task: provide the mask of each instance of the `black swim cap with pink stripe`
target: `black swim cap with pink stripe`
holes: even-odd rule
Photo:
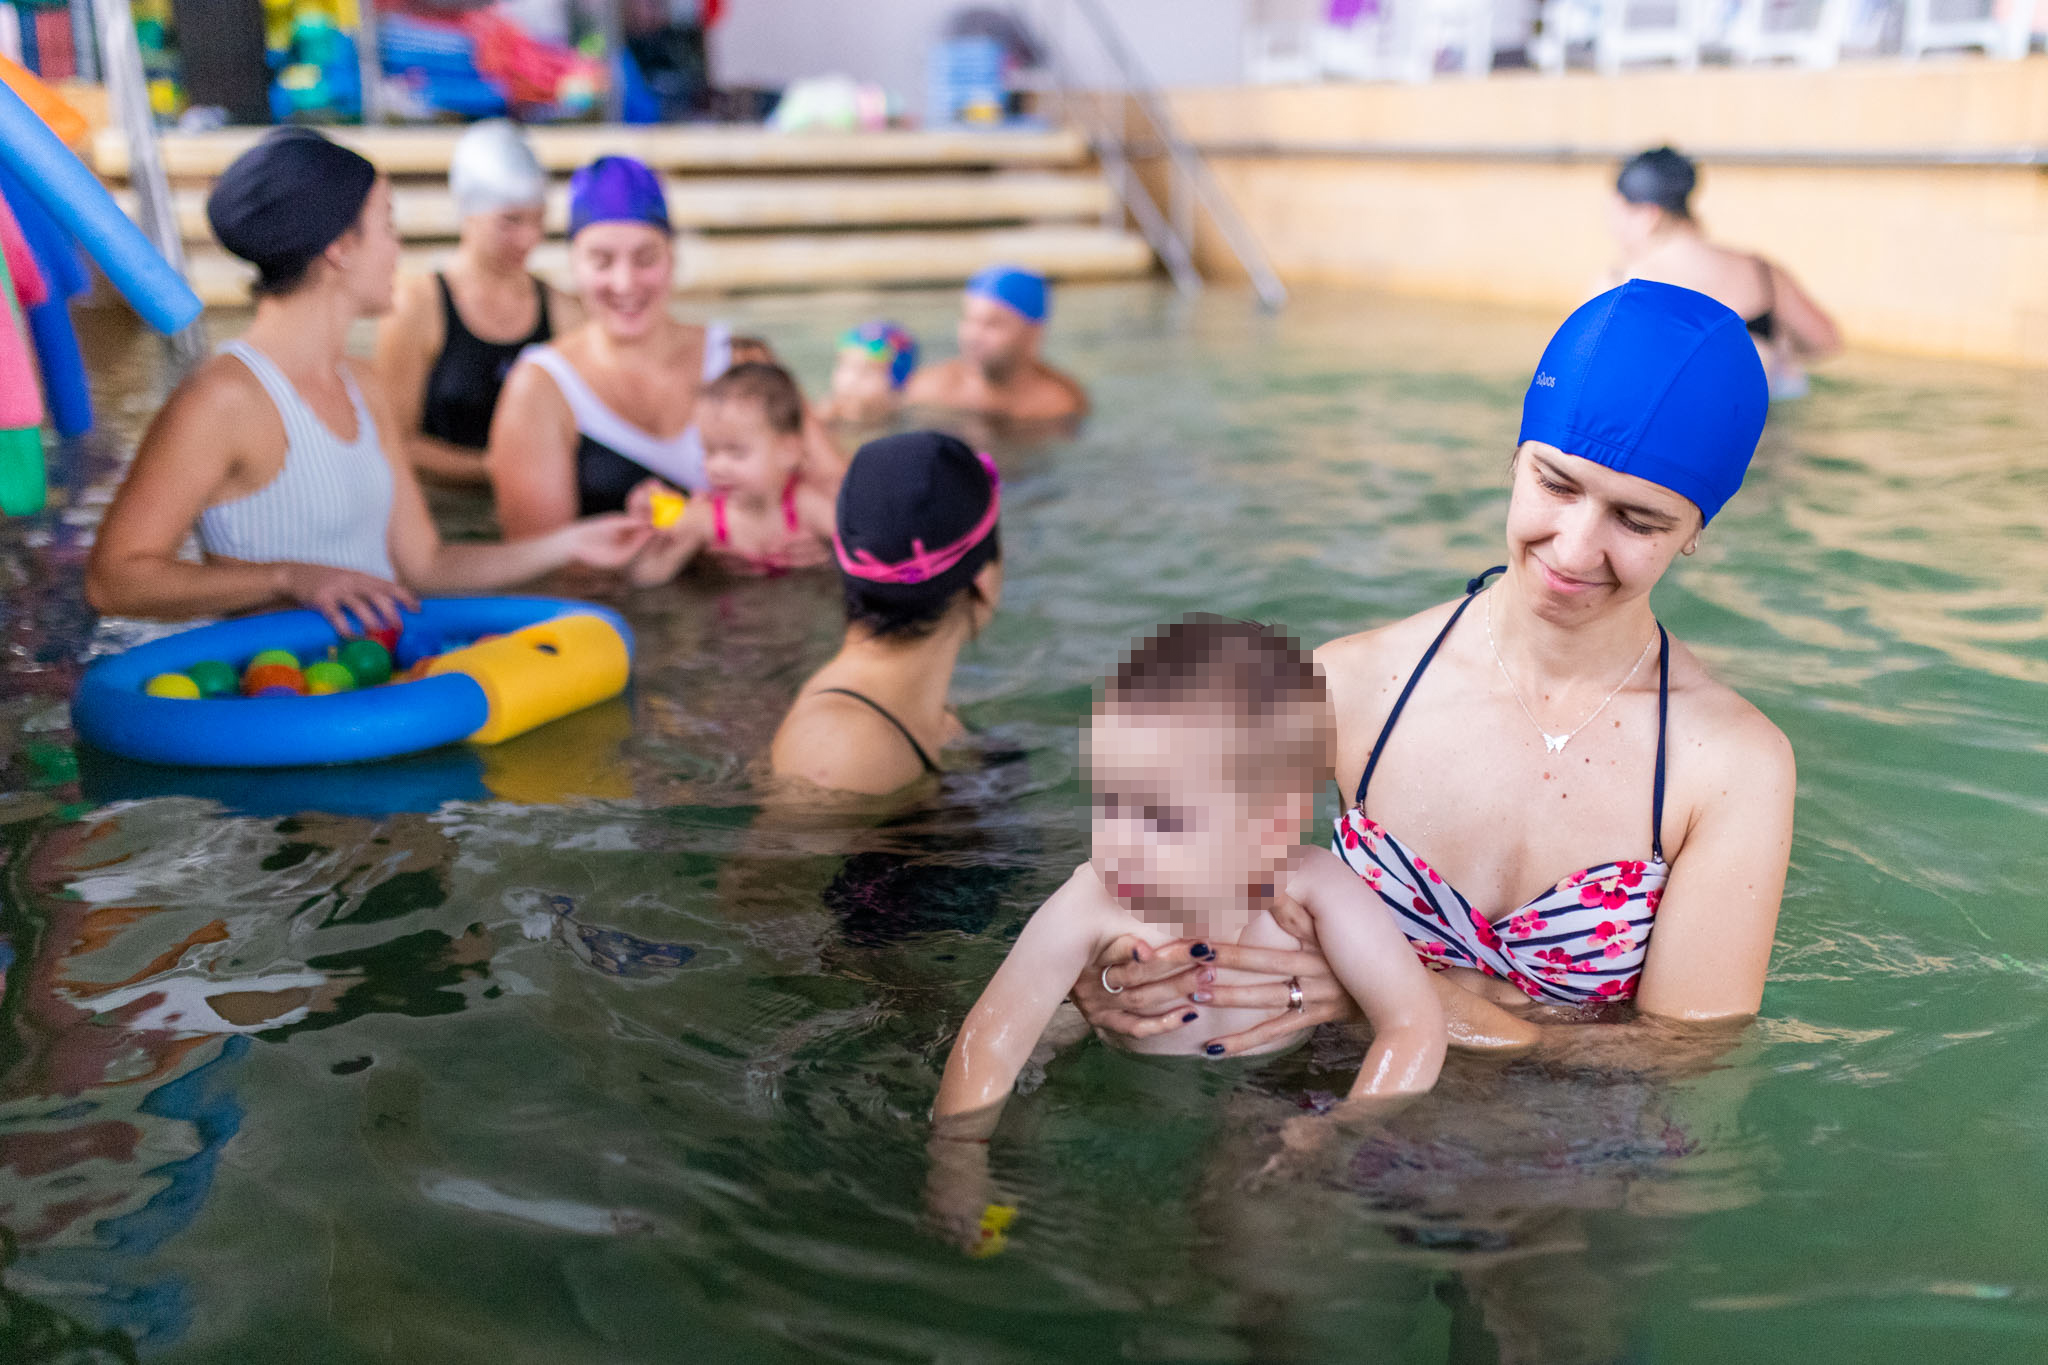
[[[993,461],[954,437],[930,430],[879,438],[860,447],[842,482],[837,504],[836,555],[846,584],[866,598],[908,605],[944,602],[969,585],[976,572],[997,556],[1000,481]]]

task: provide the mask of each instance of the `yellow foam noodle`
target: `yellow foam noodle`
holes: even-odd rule
[[[606,619],[573,612],[438,656],[426,668],[429,676],[458,671],[474,679],[486,694],[489,710],[487,722],[467,738],[473,743],[495,744],[622,693],[630,674],[630,656],[624,639]]]

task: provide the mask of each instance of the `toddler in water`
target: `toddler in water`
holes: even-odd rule
[[[872,426],[884,423],[901,409],[903,390],[917,364],[918,346],[915,338],[894,322],[872,321],[846,331],[841,338],[831,381],[829,400],[819,413],[821,419],[837,425]]]
[[[1307,652],[1287,636],[1257,624],[1194,616],[1142,640],[1105,688],[1084,743],[1094,795],[1092,857],[1035,913],[963,1026],[947,1063],[935,1108],[935,1155],[940,1165],[980,1160],[946,1150],[984,1142],[1021,1070],[1073,982],[1107,944],[1129,933],[1155,945],[1195,937],[1194,957],[1206,956],[1208,941],[1290,951],[1302,945],[1277,924],[1270,908],[1285,896],[1313,916],[1321,951],[1371,1022],[1374,1037],[1350,1099],[1420,1094],[1435,1083],[1447,1049],[1446,1030],[1435,987],[1374,894],[1332,852],[1300,842],[1318,787],[1327,778],[1333,719],[1321,676]],[[1192,1008],[1183,1027],[1131,1045],[1145,1052],[1216,1055],[1220,1039],[1260,1023],[1266,1011],[1209,1007]],[[974,1177],[935,1170],[934,1191],[945,1222],[979,1218]],[[1222,972],[1222,985],[1254,978]]]
[[[663,526],[662,504],[678,496],[652,479],[635,489],[628,509],[656,523],[657,535],[634,561],[631,580],[641,586],[667,582],[700,553],[738,573],[769,575],[826,564],[835,530],[832,500],[803,483],[799,471],[805,455],[803,398],[792,377],[778,366],[752,362],[736,365],[706,387],[698,404],[697,422],[705,450],[706,488],[671,525]]]

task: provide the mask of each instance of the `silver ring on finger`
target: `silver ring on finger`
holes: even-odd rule
[[[1104,991],[1112,995],[1124,993],[1125,987],[1112,986],[1108,979],[1108,972],[1113,964],[1103,966],[1100,976],[1101,985]]]
[[[1298,977],[1291,977],[1288,983],[1288,1007],[1290,1011],[1299,1013],[1305,1011],[1305,998]]]

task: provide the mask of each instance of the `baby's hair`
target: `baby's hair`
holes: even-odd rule
[[[750,362],[733,366],[704,389],[700,400],[705,403],[732,402],[753,404],[761,410],[771,430],[781,435],[792,436],[802,434],[804,419],[804,403],[801,391],[792,376],[780,366],[766,363]]]
[[[1161,715],[1199,713],[1232,721],[1241,741],[1233,776],[1277,777],[1289,792],[1313,790],[1327,775],[1334,724],[1324,679],[1312,656],[1297,640],[1274,627],[1207,614],[1192,614],[1142,637],[1105,686],[1105,710]]]

